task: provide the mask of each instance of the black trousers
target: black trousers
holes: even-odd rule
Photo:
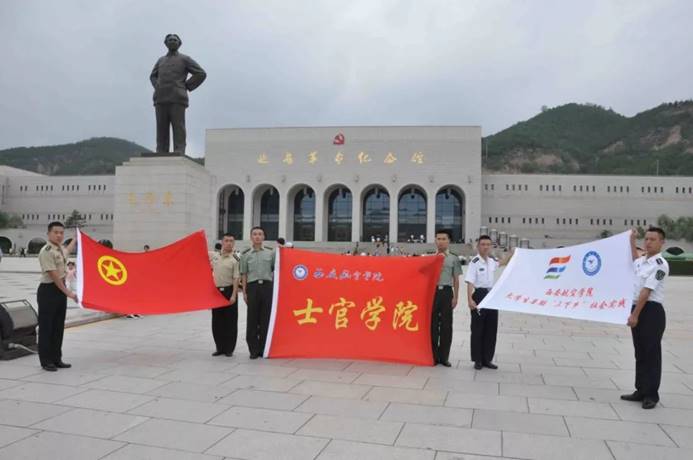
[[[647,302],[640,314],[637,326],[631,329],[635,353],[636,366],[635,389],[644,397],[659,401],[658,391],[661,381],[662,365],[661,342],[666,325],[666,318],[663,306],[657,302]]]
[[[262,355],[265,347],[269,324],[271,312],[273,289],[273,284],[269,281],[264,281],[261,283],[256,281],[249,283],[246,289],[248,298],[247,315],[246,340],[251,355]]]
[[[38,288],[37,293],[39,325],[39,337],[38,342],[40,365],[45,366],[59,363],[62,359],[62,347],[67,304],[67,298],[63,292],[53,283],[41,283]]]
[[[186,147],[186,139],[185,114],[186,106],[182,104],[155,104],[157,135],[157,144],[156,153],[169,153],[170,143],[170,135],[171,127],[173,132],[174,152],[184,154]]]
[[[431,330],[432,348],[434,363],[448,362],[449,358],[453,331],[453,310],[452,306],[453,290],[451,286],[436,287],[432,311]]]
[[[228,354],[234,352],[237,340],[238,328],[238,313],[237,302],[226,306],[212,309],[212,333],[216,347],[216,351]],[[233,292],[233,286],[219,288],[219,291],[229,300]]]
[[[495,351],[498,322],[498,310],[485,308],[481,310],[470,310],[471,316],[471,336],[470,340],[471,358],[472,362],[479,362],[483,364],[492,362]],[[476,288],[471,298],[479,305],[490,290],[483,288]]]

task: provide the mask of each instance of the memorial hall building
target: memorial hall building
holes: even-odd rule
[[[0,230],[0,246],[4,251],[26,247],[32,252],[45,238],[45,225],[52,220],[65,220],[77,209],[85,231],[97,239],[108,239],[119,249],[139,251],[145,243],[153,247],[165,245],[195,230],[205,229],[210,245],[228,231],[247,244],[252,226],[263,226],[269,241],[282,236],[297,246],[344,251],[379,243],[419,252],[432,248],[436,229],[451,229],[454,244],[470,243],[482,233],[490,233],[502,247],[520,243],[537,248],[579,243],[635,226],[648,227],[663,213],[671,217],[693,216],[693,177],[551,175],[541,174],[495,174],[481,171],[481,126],[429,126],[373,127],[330,127],[207,129],[204,166],[183,156],[137,156],[117,168],[113,176],[46,176],[0,165],[0,210],[21,216],[25,228]]]

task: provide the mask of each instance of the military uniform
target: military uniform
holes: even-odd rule
[[[471,316],[471,334],[470,345],[472,361],[483,365],[491,364],[495,351],[498,322],[498,310],[485,308],[483,309],[470,310]],[[478,306],[494,285],[495,273],[499,266],[498,261],[489,255],[486,259],[478,255],[470,262],[465,278],[465,282],[473,286],[474,290],[472,298]]]
[[[238,326],[238,306],[237,301],[226,306],[212,309],[212,332],[216,347],[217,353],[231,355],[235,349],[237,340]],[[234,253],[222,253],[214,253],[210,259],[213,271],[213,275],[216,287],[223,294],[225,298],[230,299],[233,294],[234,286],[240,277],[239,262]]]
[[[667,262],[660,253],[652,257],[642,256],[634,261],[635,276],[634,289],[634,301],[638,298],[643,288],[651,289],[649,297],[639,316],[637,325],[631,329],[635,353],[636,365],[635,388],[640,397],[650,399],[655,402],[659,401],[658,389],[660,385],[662,368],[661,343],[666,324],[666,318],[663,306],[664,294],[664,279],[669,273],[669,267]]]
[[[275,253],[273,249],[265,247],[258,249],[250,248],[242,254],[240,262],[240,273],[247,276],[247,284],[245,288],[247,295],[247,318],[246,339],[251,357],[263,356],[268,331],[271,312],[273,289],[273,274],[275,262]]]
[[[56,285],[48,274],[47,271],[55,271],[63,284],[67,269],[67,254],[62,246],[49,242],[40,250],[38,258],[42,272],[37,293],[39,324],[39,358],[42,367],[56,365],[62,362],[62,346],[67,303],[67,297]]]
[[[448,363],[452,340],[453,326],[453,309],[452,300],[455,294],[453,291],[454,280],[462,273],[461,266],[458,256],[446,250],[443,254],[444,260],[443,265],[436,288],[432,312],[431,331],[433,357],[435,363]]]

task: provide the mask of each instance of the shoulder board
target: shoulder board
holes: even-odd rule
[[[475,263],[479,261],[479,257],[477,256],[478,257],[474,257],[471,262],[474,263]]]
[[[244,254],[248,253],[251,249],[252,248],[246,248],[243,252],[242,250],[242,254]]]
[[[456,253],[455,252],[449,251],[449,254],[456,257],[458,257],[460,256]]]
[[[274,248],[266,246],[263,246],[263,249],[272,251],[273,249],[274,251]]]
[[[234,252],[233,257],[236,261],[240,261],[240,257],[236,254]]]
[[[657,258],[656,261],[657,264],[661,265],[663,264],[663,260],[661,258]]]
[[[50,251],[51,247],[51,245],[49,244],[47,244],[43,246],[42,251]]]

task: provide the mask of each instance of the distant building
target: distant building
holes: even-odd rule
[[[432,244],[436,228],[451,228],[456,244],[475,240],[481,229],[528,239],[531,247],[550,247],[592,240],[605,232],[616,233],[633,226],[648,227],[663,213],[672,217],[693,216],[693,177],[481,174],[481,128],[476,126],[412,127],[352,127],[221,129],[207,130],[205,167],[183,158],[135,158],[117,168],[115,176],[45,176],[0,165],[0,209],[21,216],[26,228],[0,230],[0,244],[6,253],[10,248],[37,247],[45,237],[45,225],[52,220],[66,220],[75,209],[81,214],[86,232],[128,250],[139,250],[144,242],[156,246],[166,244],[195,229],[205,229],[210,243],[228,230],[240,240],[248,240],[251,226],[263,225],[269,241],[281,236],[301,247],[344,248],[354,242],[386,241],[393,245]]]

